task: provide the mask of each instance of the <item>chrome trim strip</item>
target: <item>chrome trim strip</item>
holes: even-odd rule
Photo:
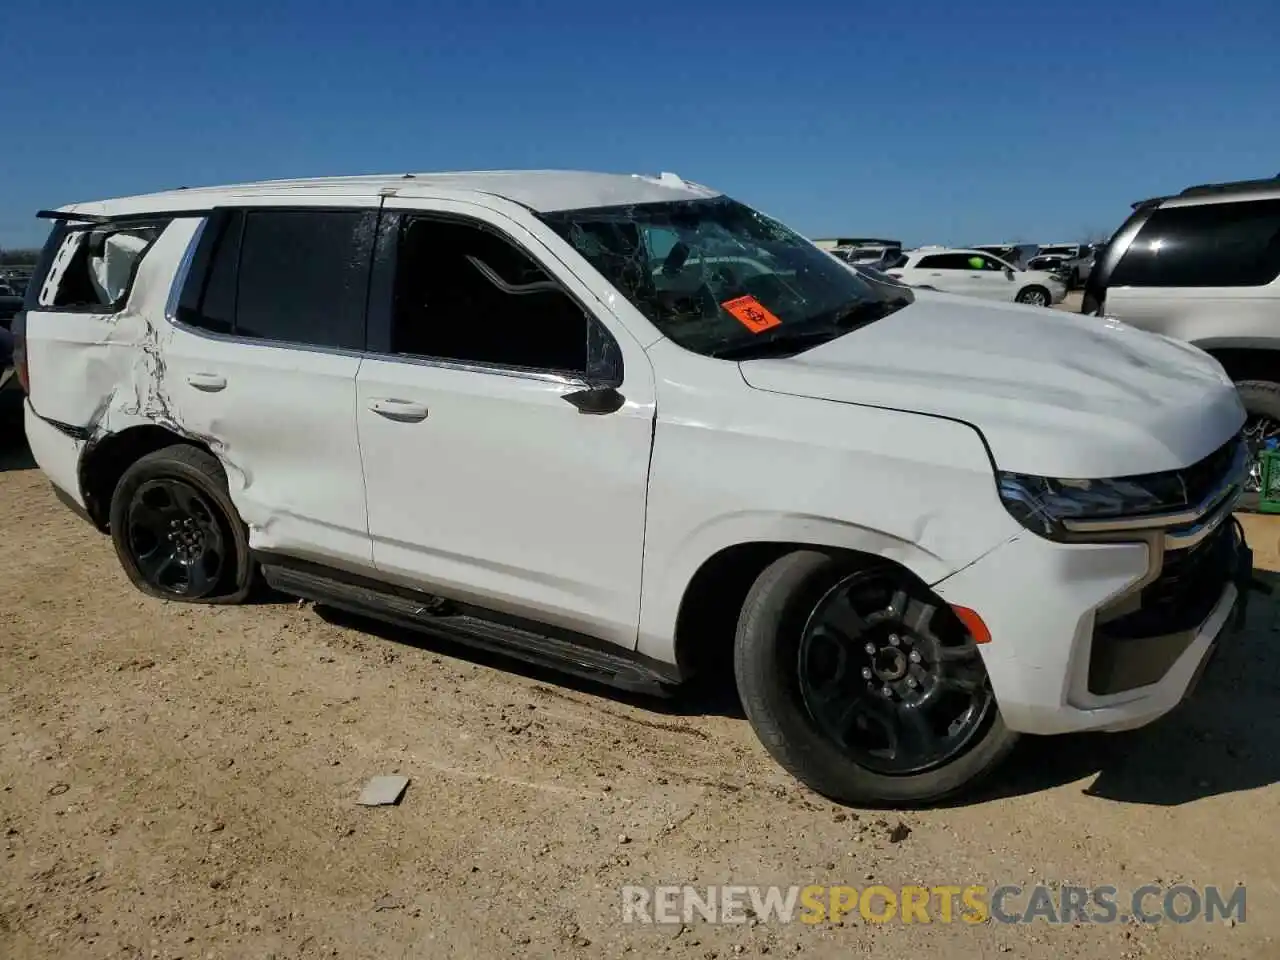
[[[1239,499],[1247,470],[1247,450],[1243,441],[1239,441],[1230,467],[1226,470],[1220,483],[1195,507],[1171,513],[1092,520],[1063,519],[1063,527],[1073,535],[1180,528],[1195,523],[1219,508],[1228,499],[1233,503]]]

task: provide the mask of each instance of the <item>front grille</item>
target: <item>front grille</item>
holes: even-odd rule
[[[1169,471],[1116,478],[1113,482],[1117,484],[1133,484],[1148,492],[1159,505],[1148,512],[1162,514],[1200,507],[1209,496],[1224,489],[1243,441],[1241,435],[1236,435],[1204,458],[1187,467]]]
[[[1206,619],[1221,596],[1234,571],[1237,541],[1233,523],[1227,520],[1205,540],[1190,548],[1165,553],[1160,575],[1139,593],[1139,610],[1110,620],[1098,628],[1099,635],[1124,638],[1157,636],[1195,629]]]
[[[1095,695],[1111,695],[1159,682],[1195,639],[1197,631],[1220,600],[1236,569],[1239,541],[1234,523],[1229,519],[1196,546],[1165,553],[1160,575],[1137,594],[1118,601],[1116,606],[1128,610],[1105,620],[1108,613],[1117,614],[1117,608],[1100,610],[1091,647],[1088,676],[1089,691]]]

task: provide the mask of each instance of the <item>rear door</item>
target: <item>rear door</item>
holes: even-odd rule
[[[254,206],[215,210],[192,243],[189,267],[172,305],[163,349],[166,410],[187,432],[207,438],[227,469],[233,500],[250,529],[251,547],[355,569],[369,570],[372,560],[355,418],[356,378],[365,341],[365,306],[379,198],[291,199],[288,207]]]
[[[981,297],[983,288],[979,282],[970,275],[976,272],[969,263],[969,255],[954,252],[928,255],[921,258],[916,269],[916,283],[945,292]]]

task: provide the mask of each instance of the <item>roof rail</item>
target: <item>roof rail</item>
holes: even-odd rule
[[[1280,188],[1280,177],[1267,178],[1195,185],[1182,190],[1178,196],[1201,196],[1228,193],[1243,193],[1266,189],[1275,189]]]

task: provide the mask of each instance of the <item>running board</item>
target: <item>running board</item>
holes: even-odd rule
[[[481,616],[481,611],[428,594],[409,596],[395,593],[368,582],[352,583],[313,571],[265,563],[261,567],[265,581],[276,591],[444,638],[477,648],[632,692],[668,697],[678,679],[632,656],[549,635]]]

